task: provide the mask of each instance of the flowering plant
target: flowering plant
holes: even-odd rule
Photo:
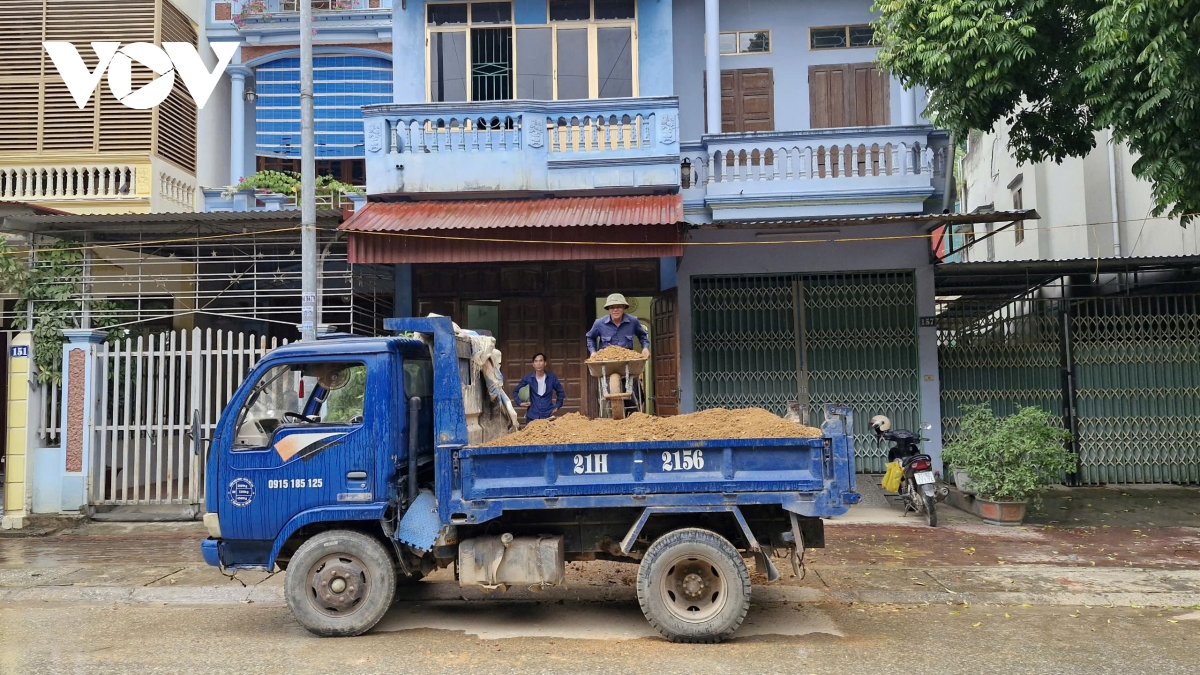
[[[235,26],[240,29],[245,25],[247,19],[251,17],[257,17],[265,19],[269,19],[271,15],[269,11],[265,0],[245,0],[242,4],[239,12],[233,15],[232,19]]]

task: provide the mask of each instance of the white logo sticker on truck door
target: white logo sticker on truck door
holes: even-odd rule
[[[228,497],[230,502],[233,506],[242,507],[248,506],[255,495],[255,488],[253,482],[249,479],[242,476],[231,481],[228,487]]]

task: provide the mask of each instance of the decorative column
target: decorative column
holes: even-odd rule
[[[705,22],[705,69],[706,91],[706,134],[720,134],[722,129],[720,53],[719,48],[719,0],[704,0]]]
[[[230,118],[230,185],[236,185],[245,174],[245,105],[244,94],[246,79],[250,71],[244,67],[231,65],[228,69],[231,81]]]
[[[91,471],[92,428],[96,407],[96,348],[108,336],[104,330],[78,329],[67,329],[62,332],[69,340],[63,347],[63,392],[61,474],[60,512],[77,512],[88,503],[88,482]]]
[[[917,101],[916,92],[914,87],[911,86],[902,90],[901,97],[901,104],[900,108],[901,116],[900,125],[908,126],[916,124],[916,115]]]

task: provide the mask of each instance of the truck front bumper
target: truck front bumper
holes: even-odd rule
[[[201,553],[206,563],[212,566],[221,566],[218,550],[218,540],[210,537],[205,539],[201,543]]]

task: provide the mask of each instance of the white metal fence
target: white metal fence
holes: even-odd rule
[[[197,455],[191,433],[193,414],[197,415],[203,438],[210,438],[222,410],[251,367],[270,350],[287,342],[231,331],[193,329],[143,336],[98,346],[96,412],[92,429],[93,446],[89,501],[92,505],[199,505],[203,503],[207,446]],[[47,395],[42,406],[45,434],[57,436],[61,428],[59,396]]]

